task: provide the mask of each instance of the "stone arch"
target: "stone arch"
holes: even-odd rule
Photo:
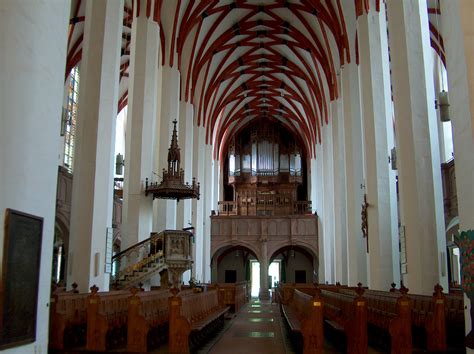
[[[250,260],[254,259],[259,261],[259,256],[254,249],[250,248],[243,244],[237,244],[233,243],[221,247],[214,252],[211,261],[211,276],[212,282],[216,282],[220,283],[225,282],[233,282],[248,281],[250,274]]]
[[[280,272],[281,272],[280,276],[281,282],[293,283],[297,283],[301,282],[306,283],[311,283],[318,282],[319,274],[318,275],[319,263],[319,259],[317,253],[313,248],[306,245],[299,244],[295,242],[289,242],[284,245],[269,252],[269,264],[276,260],[279,260],[281,265]]]

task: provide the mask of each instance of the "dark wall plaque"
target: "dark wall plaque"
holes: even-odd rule
[[[0,293],[0,349],[21,345],[35,341],[36,337],[37,303],[43,223],[43,218],[27,214],[10,209],[6,209],[5,218],[5,227],[3,251],[2,275]]]

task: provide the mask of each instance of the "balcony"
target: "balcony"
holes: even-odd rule
[[[218,213],[219,216],[274,216],[297,215],[306,215],[312,213],[311,205],[311,201],[294,201],[290,194],[271,194],[267,195],[248,195],[244,197],[239,197],[237,201],[220,201],[218,204],[219,208]]]

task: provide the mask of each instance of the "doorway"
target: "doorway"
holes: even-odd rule
[[[250,260],[251,278],[251,297],[258,297],[260,289],[260,263],[255,260]],[[270,264],[268,272],[268,285],[269,289],[275,287],[280,281],[280,260],[276,260]]]

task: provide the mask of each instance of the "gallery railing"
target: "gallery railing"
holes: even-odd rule
[[[218,211],[218,215],[223,216],[272,216],[297,215],[312,214],[311,201],[293,201],[290,196],[274,195],[256,195],[238,198],[238,201],[222,201],[218,202],[219,209]]]

